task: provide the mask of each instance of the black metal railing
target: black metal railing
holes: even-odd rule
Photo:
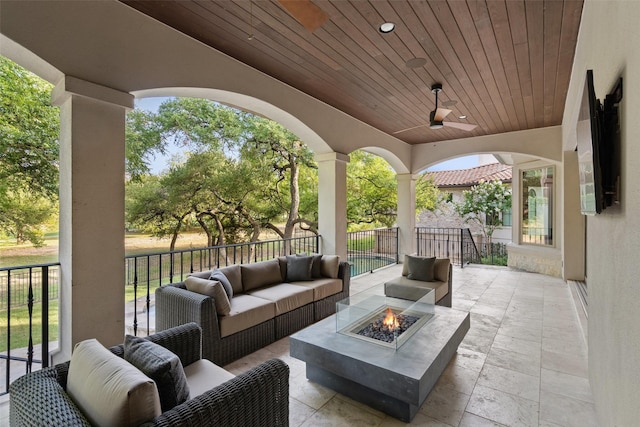
[[[351,276],[357,276],[391,264],[398,263],[398,228],[386,228],[352,232],[347,232],[347,238],[348,260],[351,265]]]
[[[506,266],[508,259],[507,244],[501,242],[497,242],[489,243],[483,242],[478,245],[481,257],[481,263],[489,265],[497,265]]]
[[[153,332],[152,304],[156,288],[164,284],[182,281],[191,273],[236,264],[246,264],[262,261],[289,254],[319,252],[319,235],[310,235],[302,237],[298,237],[287,239],[263,241],[162,252],[125,256],[126,291],[125,289],[127,303],[126,312],[133,314],[132,324],[127,326],[134,335],[141,333],[149,334]],[[141,318],[138,313],[143,313]]]
[[[49,341],[49,318],[52,301],[57,305],[59,286],[59,263],[43,264],[0,268],[0,311],[2,319],[0,321],[0,362],[4,376],[2,380],[3,385],[0,389],[0,396],[8,393],[9,385],[14,377],[33,371],[33,364],[39,364],[43,367],[48,367]],[[36,358],[35,349],[40,344],[40,359]],[[24,363],[24,372],[18,368]],[[57,329],[55,334],[57,338]]]
[[[480,253],[468,228],[440,228],[416,227],[417,254],[420,256],[432,256],[444,258],[450,258],[452,263],[460,265],[462,268],[466,263],[480,262],[481,258]]]

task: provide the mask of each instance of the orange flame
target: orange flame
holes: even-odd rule
[[[399,323],[396,316],[389,307],[388,309],[387,307],[386,314],[382,324],[391,330],[399,328]]]

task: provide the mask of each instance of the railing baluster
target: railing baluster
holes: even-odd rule
[[[10,380],[11,354],[11,289],[11,270],[7,270],[7,335],[7,358],[6,362],[5,389],[5,393],[9,391]]]
[[[49,325],[48,321],[49,315],[49,266],[43,266],[42,269],[42,323],[41,358],[42,367],[44,368],[49,366]]]
[[[27,354],[26,373],[30,373],[32,369],[33,357],[33,307],[34,303],[33,290],[33,269],[29,267],[29,274],[28,297],[27,302],[29,322],[29,326]]]

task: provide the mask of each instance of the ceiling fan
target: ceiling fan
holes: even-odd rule
[[[442,128],[443,126],[450,127],[467,131],[471,131],[478,126],[474,124],[444,121],[445,117],[453,111],[451,110],[438,107],[438,95],[442,90],[442,84],[438,83],[432,85],[431,91],[435,94],[435,109],[430,112],[429,123],[427,124],[420,125],[394,132],[393,135],[422,127],[427,126],[431,129],[437,130]]]

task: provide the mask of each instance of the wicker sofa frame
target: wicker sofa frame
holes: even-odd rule
[[[184,282],[161,286],[156,291],[155,297],[156,313],[156,330],[163,330],[193,321],[202,328],[203,338],[203,357],[210,360],[219,366],[223,366],[245,356],[313,323],[335,313],[336,302],[348,297],[350,285],[350,265],[346,262],[340,262],[339,266],[338,277],[343,283],[342,291],[333,295],[298,308],[226,337],[221,337],[216,307],[211,297],[187,291]]]
[[[206,426],[217,425],[234,427],[255,426],[289,426],[289,367],[279,359],[271,359],[228,381],[164,413],[145,426]],[[66,390],[69,361],[22,376],[10,385],[10,425],[15,427],[52,425],[61,426],[87,426],[91,425],[65,392],[60,393],[60,386]],[[201,359],[201,329],[192,323],[157,333],[148,337],[150,341],[160,344],[178,355],[184,366]],[[123,344],[109,349],[116,355],[123,357]]]

